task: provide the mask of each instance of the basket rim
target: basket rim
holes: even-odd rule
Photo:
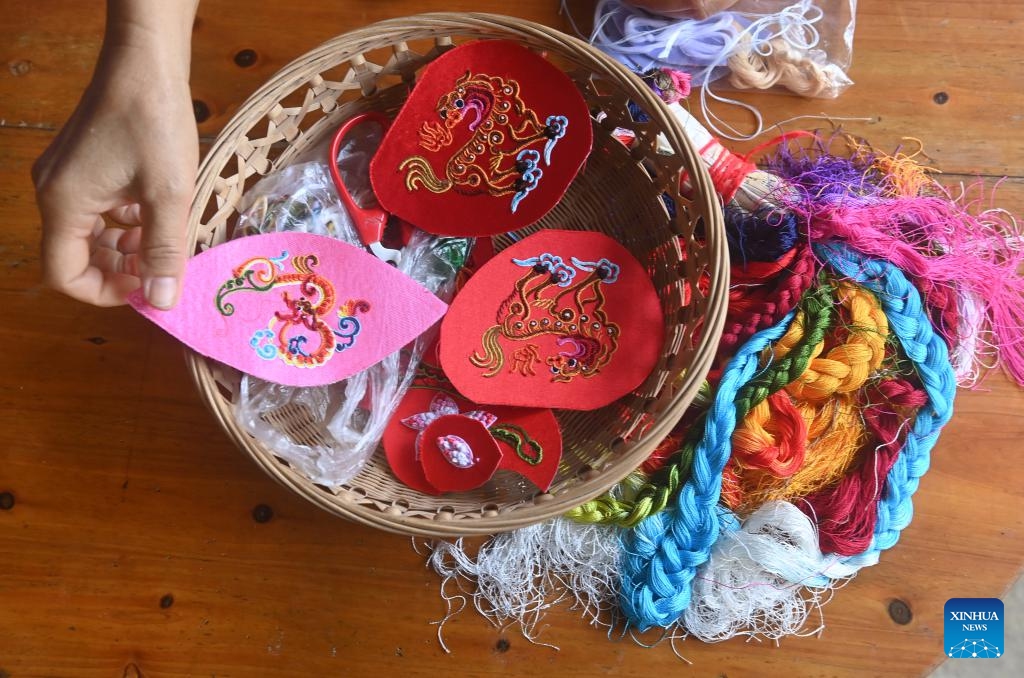
[[[237,140],[253,127],[246,124],[255,106],[266,116],[283,98],[308,81],[310,76],[345,62],[337,53],[361,52],[397,44],[399,40],[383,41],[396,31],[416,30],[416,39],[445,38],[474,30],[489,30],[508,34],[506,38],[526,37],[568,50],[579,50],[605,70],[603,75],[613,76],[630,85],[631,94],[647,110],[674,152],[680,156],[694,188],[691,203],[704,220],[704,234],[711,275],[700,339],[673,398],[643,435],[652,445],[637,445],[617,459],[614,470],[578,479],[571,492],[556,494],[539,493],[532,504],[507,514],[459,520],[404,514],[400,508],[382,510],[342,500],[316,488],[312,482],[285,465],[267,448],[251,449],[254,438],[235,421],[231,404],[224,406],[208,359],[186,349],[186,365],[202,399],[234,443],[259,464],[273,479],[319,507],[359,523],[396,533],[421,536],[461,536],[491,534],[532,524],[561,514],[605,492],[642,463],[656,444],[664,439],[692,401],[710,369],[724,325],[729,278],[728,256],[722,212],[707,170],[679,122],[635,73],[583,40],[535,22],[499,14],[435,12],[388,19],[333,37],[292,60],[247,98],[217,136],[200,165],[188,223],[188,242],[194,251],[203,214],[210,198],[215,178],[235,153]]]

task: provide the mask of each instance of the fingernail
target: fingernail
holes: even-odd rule
[[[170,309],[174,304],[176,299],[178,287],[176,278],[172,277],[156,277],[147,281],[145,291],[145,295],[149,303],[154,306],[163,309]]]

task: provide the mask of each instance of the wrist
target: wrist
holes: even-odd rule
[[[108,0],[106,29],[99,65],[122,65],[143,67],[152,74],[181,80],[187,83],[189,75],[191,50],[191,34],[198,0]]]

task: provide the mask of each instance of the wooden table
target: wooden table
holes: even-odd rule
[[[996,376],[979,392],[960,392],[955,419],[945,431],[915,500],[916,518],[897,547],[839,592],[825,610],[827,627],[821,638],[787,639],[780,647],[737,640],[716,646],[687,641],[681,649],[694,664],[687,669],[665,645],[651,650],[611,640],[567,611],[551,612],[543,639],[562,651],[529,645],[514,630],[498,631],[470,611],[447,623],[448,656],[440,649],[430,622],[443,615],[437,580],[405,539],[342,521],[316,509],[275,484],[233,447],[207,414],[183,368],[182,353],[173,340],[126,308],[99,310],[62,298],[40,286],[37,244],[40,233],[28,168],[65,120],[86,83],[101,40],[102,14],[96,2],[0,0],[0,55],[0,295],[3,386],[0,403],[0,676],[246,676],[597,674],[629,675],[916,675],[942,661],[942,607],[948,597],[1000,596],[1024,562],[1024,465],[1016,462],[1024,432],[1024,394]],[[877,117],[877,123],[848,126],[888,150],[906,136],[918,137],[949,183],[1006,176],[995,202],[1019,213],[1024,211],[1024,149],[1020,92],[1024,87],[1020,46],[1024,4],[1010,0],[975,3],[947,0],[862,0],[856,35],[854,87],[836,101],[811,101],[775,94],[750,95],[770,122],[803,113]],[[203,138],[208,144],[246,96],[286,62],[335,34],[387,17],[439,9],[505,11],[567,29],[554,0],[344,2],[340,0],[264,3],[204,0],[194,27],[193,93]],[[569,3],[578,18],[590,15],[588,2]]]

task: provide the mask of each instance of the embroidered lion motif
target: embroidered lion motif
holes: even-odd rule
[[[496,324],[488,329],[482,337],[483,352],[474,352],[469,359],[474,366],[485,370],[484,377],[495,376],[507,364],[501,339],[522,344],[512,351],[509,372],[527,376],[535,375],[534,364],[546,364],[553,382],[567,383],[578,377],[588,378],[596,375],[610,362],[618,346],[619,326],[610,320],[605,309],[605,297],[601,286],[617,282],[620,267],[606,259],[594,263],[571,258],[572,266],[566,265],[560,257],[546,253],[540,256],[512,262],[528,269],[515,284],[513,292],[503,301],[497,313]],[[543,335],[555,336],[556,352],[541,359],[538,345],[530,341]],[[585,273],[576,282],[577,270]]]
[[[443,193],[451,190],[467,195],[512,196],[511,211],[515,212],[519,204],[538,184],[543,174],[540,164],[550,165],[552,149],[565,134],[568,123],[566,116],[551,115],[542,124],[535,112],[523,102],[517,80],[467,72],[456,81],[453,90],[441,96],[435,109],[440,120],[424,122],[418,132],[419,146],[429,152],[438,152],[453,145],[457,127],[464,125],[473,135],[452,153],[438,174],[427,158],[417,154],[402,161],[397,170],[404,173],[406,186],[411,192],[423,188],[434,193]]]

